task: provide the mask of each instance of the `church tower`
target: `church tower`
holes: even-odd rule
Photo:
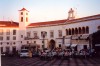
[[[21,40],[19,41],[22,41],[24,38],[25,37],[27,36],[26,32],[26,28],[29,24],[29,11],[24,8],[23,7],[20,11],[19,9],[19,37],[23,37],[19,39]],[[25,44],[25,43],[24,42],[24,44]]]
[[[29,11],[24,8],[23,7],[20,11],[19,9],[19,28],[23,30],[26,29],[26,28],[29,23],[29,16],[28,18],[29,14],[28,15]]]
[[[68,19],[70,20],[75,18],[74,10],[71,8],[68,13]]]

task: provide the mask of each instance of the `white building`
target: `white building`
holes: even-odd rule
[[[74,47],[78,50],[85,48],[88,48],[89,46],[89,38],[88,40],[89,35],[97,31],[100,26],[100,14],[95,15],[91,16],[89,16],[81,18],[75,18],[74,12],[75,11],[71,8],[68,13],[68,18],[62,20],[50,21],[46,22],[30,23],[29,20],[29,11],[24,8],[23,7],[20,11],[19,9],[19,22],[9,21],[0,21],[0,39],[1,51],[4,52],[9,51],[13,51],[20,50],[22,46],[28,46],[33,47],[38,46],[35,48],[41,48],[39,49],[46,48],[52,49],[58,47],[62,47],[64,49],[69,46]]]

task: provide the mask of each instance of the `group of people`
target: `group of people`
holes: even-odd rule
[[[87,49],[83,49],[79,51],[76,51],[72,49],[66,49],[62,50],[60,47],[60,49],[56,49],[48,51],[47,50],[39,51],[39,57],[42,59],[51,59],[56,58],[60,59],[58,58],[62,59],[66,59],[73,58],[77,56],[79,57],[80,56],[86,58],[88,58],[86,57],[91,55],[91,54],[89,50]]]

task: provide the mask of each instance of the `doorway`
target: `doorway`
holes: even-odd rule
[[[52,50],[55,48],[55,40],[51,39],[50,42],[49,48]]]

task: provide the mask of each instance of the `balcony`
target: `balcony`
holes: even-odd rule
[[[39,38],[38,36],[33,36],[35,37],[25,37],[24,40],[36,39],[40,39]]]

